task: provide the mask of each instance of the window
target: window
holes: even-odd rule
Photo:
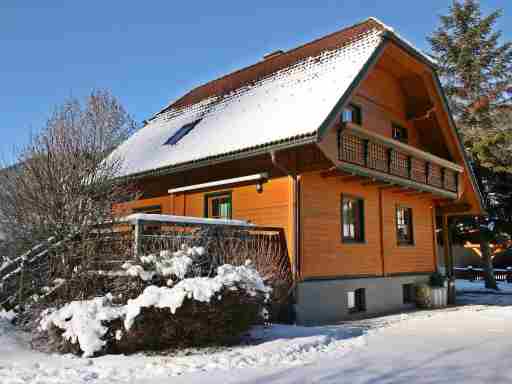
[[[153,205],[155,206],[151,206],[141,207],[133,209],[133,213],[155,214],[162,214],[162,209],[160,205]]]
[[[393,123],[392,128],[392,135],[393,139],[397,140],[404,143],[408,143],[408,133],[407,129],[399,125]]]
[[[414,284],[404,284],[402,285],[403,295],[403,303],[406,304],[415,303],[415,288]]]
[[[364,242],[364,200],[345,195],[342,195],[341,211],[342,241],[345,242]]]
[[[399,245],[413,245],[413,236],[412,213],[412,209],[404,207],[396,207],[396,223],[397,241]]]
[[[359,106],[352,104],[348,104],[345,108],[342,113],[342,122],[346,123],[347,122],[353,123],[358,125],[362,125],[362,116],[361,109]]]
[[[365,297],[365,288],[360,288],[353,291],[347,291],[347,307],[350,313],[354,313],[361,312],[366,310]]]
[[[232,219],[232,199],[231,192],[224,192],[222,193],[209,194],[205,195],[205,217],[209,218],[224,219]]]
[[[164,144],[165,145],[175,145],[194,128],[201,120],[202,119],[200,119],[193,122],[186,124],[176,131]]]

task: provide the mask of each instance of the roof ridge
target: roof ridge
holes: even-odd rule
[[[354,29],[354,34],[345,37],[336,43],[337,47],[327,46],[318,50],[315,55],[324,51],[342,46],[350,43],[357,37],[373,29],[393,30],[375,17],[370,17],[361,21],[298,46],[288,50],[279,55],[267,59],[261,60],[248,66],[239,69],[197,86],[173,101],[154,115],[148,120],[152,120],[163,113],[173,108],[179,108],[188,106],[209,98],[222,95],[235,90],[252,81],[256,81],[277,71],[286,68],[307,57],[314,56],[306,52],[302,55],[298,54],[302,51],[306,51],[310,48],[340,36],[344,33],[348,33]],[[240,76],[260,68],[262,73],[256,73],[247,79],[236,81],[236,76]],[[207,90],[208,87],[215,88],[224,88],[219,92],[213,89]],[[221,82],[231,83],[222,87]],[[357,31],[367,23],[368,27]],[[280,61],[286,61],[281,65],[276,65]],[[275,65],[274,69],[269,68]],[[283,60],[287,58],[291,60]]]

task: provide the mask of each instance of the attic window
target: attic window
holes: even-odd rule
[[[408,132],[406,128],[397,124],[393,124],[392,127],[392,133],[393,139],[394,139],[407,144],[408,142]]]
[[[194,128],[201,120],[201,119],[196,120],[196,121],[186,124],[176,131],[164,144],[165,145],[175,145]]]
[[[354,123],[352,124],[362,125],[362,114],[361,109],[360,107],[356,105],[351,103],[344,108],[341,118],[343,123]]]

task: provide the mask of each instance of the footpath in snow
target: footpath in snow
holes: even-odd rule
[[[0,316],[0,384],[40,384],[129,383],[256,383],[451,383],[456,382],[479,383],[488,382],[503,383],[512,381],[512,368],[508,362],[512,357],[512,295],[464,293],[459,296],[462,306],[440,310],[413,312],[332,326],[309,328],[279,325],[268,328],[257,327],[253,330],[250,345],[206,350],[187,350],[175,355],[156,355],[108,356],[92,359],[79,358],[69,355],[49,355],[30,350],[28,336],[16,330],[9,322],[5,313]]]

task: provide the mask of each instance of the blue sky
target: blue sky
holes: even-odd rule
[[[370,16],[376,16],[422,49],[427,49],[425,38],[438,24],[438,14],[445,13],[450,3],[446,0],[410,1],[378,1],[280,0],[251,2],[239,1],[110,1],[98,0],[74,1],[0,0],[0,153],[11,152],[13,146],[25,143],[30,133],[38,130],[44,123],[52,108],[70,96],[82,97],[95,88],[111,89],[137,121],[147,118],[192,87],[259,60],[264,54],[277,49],[288,49],[342,28]],[[499,25],[508,39],[512,39],[512,1],[485,0],[481,2],[484,13],[499,7],[505,9]]]

